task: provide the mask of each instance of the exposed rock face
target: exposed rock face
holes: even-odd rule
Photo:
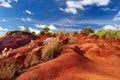
[[[32,34],[27,32],[23,32],[17,31],[19,32],[10,32],[6,33],[5,37],[1,39],[0,40],[0,53],[5,47],[9,49],[9,48],[13,48],[14,49],[22,46],[28,43],[32,40],[36,39],[36,37]]]

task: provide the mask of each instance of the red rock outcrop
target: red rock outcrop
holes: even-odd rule
[[[31,40],[33,40],[37,38],[32,34],[27,32],[17,31],[19,32],[14,33],[16,32],[10,32],[6,33],[5,37],[1,39],[0,40],[0,53],[5,47],[9,49],[9,48],[13,48],[13,49],[26,45],[24,44],[28,44]]]

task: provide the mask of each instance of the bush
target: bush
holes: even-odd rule
[[[72,35],[71,34],[68,38],[68,44],[71,44],[69,45],[74,44],[77,42],[77,38]]]
[[[82,33],[87,34],[94,33],[94,32],[91,27],[86,27],[82,29],[81,32]]]
[[[89,36],[96,36],[96,34],[94,33],[90,33]]]
[[[17,70],[16,65],[15,67],[15,63],[10,63],[8,64],[1,69],[0,74],[0,80],[10,80],[14,77],[15,73]]]
[[[78,34],[78,31],[73,31],[71,34],[73,35]]]
[[[120,40],[120,30],[116,31],[115,35],[116,33],[115,39],[116,39]]]
[[[106,36],[106,31],[104,30],[100,30],[96,32],[96,35],[100,38],[105,38]]]
[[[107,38],[120,39],[120,30],[100,30],[96,32],[95,35],[99,37],[100,38]]]
[[[46,38],[48,39],[44,40],[43,44],[44,48],[42,50],[42,54],[41,58],[43,61],[47,61],[56,57],[57,57],[60,52],[62,48],[61,44],[59,42],[59,38],[57,37],[52,37],[50,38]]]
[[[48,27],[44,27],[44,29],[43,27],[40,33],[41,34],[50,33],[50,29]]]
[[[38,56],[33,53],[29,53],[31,54],[28,54],[25,60],[25,67],[30,67],[39,63],[40,61],[39,56]]]

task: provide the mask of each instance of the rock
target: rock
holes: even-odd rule
[[[12,31],[13,32],[8,32],[5,36],[4,38],[0,39],[0,53],[5,47],[9,49],[10,48],[14,49],[25,45],[26,44],[27,44],[32,40],[36,39],[36,38],[33,34],[25,32],[21,32],[19,31],[16,33]]]

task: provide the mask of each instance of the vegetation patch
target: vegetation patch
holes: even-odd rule
[[[0,72],[0,80],[12,80],[10,79],[14,78],[15,73],[17,70],[17,66],[16,68],[15,63],[10,63],[5,66],[3,67],[2,68]]]
[[[100,30],[95,33],[89,35],[91,36],[98,36],[100,38],[110,38],[120,40],[120,30]]]
[[[75,37],[71,34],[70,35],[68,38],[68,44],[71,44],[69,45],[77,43],[77,38]]]
[[[59,42],[59,38],[57,37],[52,37],[50,38],[46,38],[48,39],[44,40],[43,44],[44,48],[42,49],[42,53],[41,57],[42,61],[47,61],[56,57],[57,57],[61,50],[62,50],[62,46]]]

